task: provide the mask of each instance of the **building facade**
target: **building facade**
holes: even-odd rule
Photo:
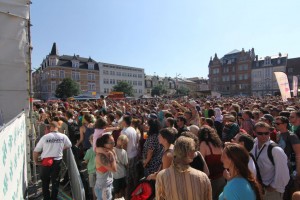
[[[100,87],[100,95],[104,95],[104,96],[108,95],[112,90],[113,92],[113,86],[120,82],[120,81],[124,81],[128,83],[133,86],[134,97],[138,97],[144,95],[145,87],[145,80],[144,69],[140,68],[131,67],[112,64],[104,63],[98,63],[99,69],[99,73],[100,77],[99,81]]]
[[[293,76],[297,76],[298,78],[298,89],[300,85],[300,57],[297,58],[292,58],[287,60],[287,68],[286,70],[289,81],[290,87],[292,91],[293,87],[293,85],[292,87],[293,81]],[[299,91],[298,92],[299,94]]]
[[[248,96],[251,95],[251,67],[255,57],[254,47],[250,50],[246,52],[243,48],[241,51],[237,50],[234,50],[228,53],[219,59],[216,53],[213,59],[211,58],[208,66],[209,68],[209,89],[213,92],[217,92],[224,96],[229,96],[244,95]]]
[[[174,79],[170,77],[161,77],[154,75],[155,76],[146,75],[145,80],[145,95],[150,96],[151,96],[151,92],[154,87],[160,85],[162,85],[167,91],[167,95],[172,95],[176,93],[176,86],[175,79]]]
[[[252,70],[251,74],[252,80],[252,92],[253,96],[275,95],[280,95],[280,93],[276,78],[275,77],[274,72],[286,72],[287,62],[288,55],[279,53],[278,55],[262,57],[260,58],[259,59],[257,55],[252,65]]]
[[[99,96],[100,87],[99,84],[99,68],[98,63],[94,60],[90,58],[84,58],[74,54],[74,56],[66,55],[59,55],[57,48],[56,43],[54,43],[50,52],[43,61],[40,67],[32,74],[34,89],[35,97],[37,98],[46,100],[54,97],[57,85],[61,83],[64,78],[70,78],[77,82],[80,85],[81,95],[93,96],[95,97]]]

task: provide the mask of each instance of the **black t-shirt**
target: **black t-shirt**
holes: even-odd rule
[[[204,170],[204,164],[205,160],[204,162],[202,155],[201,157],[201,154],[197,153],[199,154],[192,160],[194,161],[190,163],[190,166],[195,169],[199,170],[203,172]]]

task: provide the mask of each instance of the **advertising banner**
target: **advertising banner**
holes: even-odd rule
[[[298,77],[297,76],[293,76],[293,96],[296,97],[297,97],[298,93]]]
[[[291,98],[290,90],[289,85],[288,79],[286,74],[283,72],[274,72],[276,78],[280,91],[282,98],[283,101],[287,101],[288,98]]]
[[[27,178],[26,171],[27,173],[26,154],[26,131],[25,114],[23,113],[17,117],[4,126],[0,129],[0,171],[0,199],[7,200],[17,200],[24,199],[24,195],[25,189],[27,185]]]

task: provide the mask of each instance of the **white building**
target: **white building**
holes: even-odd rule
[[[104,63],[99,62],[101,63],[98,63],[99,67],[99,73],[100,91],[100,95],[104,95],[104,96],[108,95],[112,90],[113,92],[113,86],[117,84],[117,83],[121,81],[125,81],[132,85],[133,87],[134,92],[134,96],[137,97],[144,95],[145,86],[145,82],[144,69],[140,68],[131,67],[112,64]]]
[[[279,95],[280,93],[278,85],[275,77],[274,72],[286,72],[287,60],[288,55],[279,53],[278,55],[271,56],[267,56],[263,58],[258,58],[257,55],[255,60],[252,64],[251,78],[252,84],[252,95],[255,96],[263,96],[268,94],[275,95]]]

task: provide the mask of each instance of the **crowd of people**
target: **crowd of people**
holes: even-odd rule
[[[292,98],[283,103],[279,97],[271,97],[259,98],[252,97],[210,98],[188,99],[189,98],[118,101],[108,100],[102,97],[98,101],[38,103],[34,105],[35,112],[36,126],[41,137],[34,151],[34,161],[41,166],[41,177],[43,184],[44,199],[57,199],[57,194],[59,183],[59,167],[64,149],[71,148],[75,157],[79,171],[86,167],[88,174],[90,194],[86,199],[110,199],[203,200],[233,200],[237,199],[254,200],[281,200],[300,199],[300,162],[300,103],[298,99]],[[52,193],[50,196],[49,185],[52,180]]]

